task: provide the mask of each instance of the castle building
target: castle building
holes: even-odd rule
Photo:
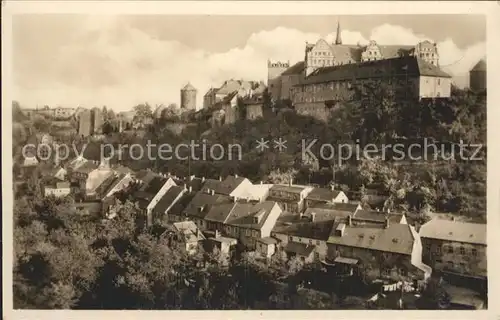
[[[432,64],[417,57],[406,56],[397,58],[370,61],[359,64],[350,64],[320,68],[316,70],[299,84],[292,87],[291,93],[292,101],[298,113],[311,115],[321,120],[325,120],[328,116],[328,109],[346,101],[352,100],[354,95],[353,86],[374,81],[379,81],[386,84],[395,90],[403,89],[408,99],[449,97],[451,88],[451,76]]]
[[[487,80],[486,69],[487,71],[486,59],[482,58],[469,72],[469,88],[475,91],[483,91],[487,89]]]
[[[188,84],[181,89],[181,107],[182,109],[191,110],[197,110],[196,103],[197,89],[193,87],[189,82]]]
[[[401,45],[380,45],[375,41],[371,41],[366,45],[347,45],[342,43],[340,25],[338,23],[335,43],[328,43],[325,39],[320,39],[314,44],[306,42],[304,59],[285,69],[282,64],[268,62],[268,83],[273,100],[290,100],[294,103],[308,103],[308,107],[313,108],[311,99],[321,103],[321,109],[327,100],[344,99],[342,87],[347,88],[352,81],[359,78],[368,79],[384,78],[391,82],[393,77],[409,77],[408,84],[414,92],[416,97],[448,97],[451,86],[450,76],[439,69],[439,54],[436,44],[426,40],[413,46]],[[312,97],[317,95],[319,90],[324,91],[325,97]],[[408,72],[395,69],[408,65]],[[300,95],[295,98],[295,94],[305,92],[313,94]]]

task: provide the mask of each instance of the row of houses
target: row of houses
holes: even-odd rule
[[[145,170],[134,172],[124,166],[89,160],[79,156],[64,167],[55,167],[44,181],[44,192],[46,196],[64,197],[71,194],[77,196],[81,203],[100,203],[99,213],[110,219],[117,215],[114,209],[119,192],[136,204],[145,227],[161,224],[173,225],[186,239],[186,251],[195,252],[199,241],[209,242],[227,255],[237,245],[254,252],[267,259],[280,250],[291,256],[297,256],[305,262],[320,261],[327,265],[341,266],[347,270],[361,270],[373,278],[407,278],[424,280],[430,276],[433,269],[474,278],[486,279],[486,225],[444,220],[432,220],[421,227],[419,231],[407,223],[406,217],[403,213],[375,211],[351,201],[345,193],[334,188],[325,188],[290,184],[279,184],[253,183],[245,177],[233,175],[217,179],[191,176],[187,178]]]
[[[170,175],[146,170],[130,174],[129,183],[124,188],[114,187],[112,192],[108,192],[103,201],[113,200],[113,192],[119,190],[126,192],[131,200],[137,203],[145,225],[150,226],[160,223],[172,225],[181,232],[186,240],[186,251],[195,252],[199,241],[209,242],[218,247],[221,252],[228,253],[237,245],[254,252],[267,259],[280,250],[291,256],[297,256],[305,262],[320,261],[324,264],[342,266],[348,270],[362,270],[373,278],[406,279],[426,279],[432,274],[432,269],[486,279],[486,256],[485,225],[443,220],[433,220],[421,227],[420,234],[408,223],[404,214],[376,211],[364,208],[359,203],[352,203],[342,191],[311,186],[253,183],[246,178],[235,175],[217,179],[212,179],[193,176],[183,179]],[[112,219],[116,214],[112,210],[112,206],[108,206],[107,216]],[[464,239],[465,232],[469,232],[468,239]],[[454,257],[448,247],[454,247],[453,251]]]

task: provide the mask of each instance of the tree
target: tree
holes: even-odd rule
[[[137,123],[141,126],[143,127],[152,119],[153,115],[152,109],[150,105],[147,103],[143,103],[145,104],[141,104],[137,105],[133,108],[135,113],[133,121]]]

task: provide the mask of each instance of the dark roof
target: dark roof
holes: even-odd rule
[[[302,186],[294,185],[274,184],[270,189],[270,191],[283,191],[293,193],[299,193],[303,191],[306,187]]]
[[[232,203],[231,198],[221,195],[211,195],[201,191],[196,193],[184,210],[187,216],[191,216],[201,218],[205,218],[211,207],[216,204],[223,203]]]
[[[289,236],[295,236],[304,238],[321,240],[325,241],[328,240],[335,222],[335,217],[329,220],[323,221],[316,221],[312,222],[305,219],[301,219],[302,221],[298,220],[301,218],[294,218],[295,222],[291,222],[285,221],[280,216],[280,221],[278,221],[272,231],[278,233],[285,234]]]
[[[201,189],[201,190],[205,191],[214,190],[214,191],[219,188],[219,186],[222,182],[222,181],[214,179],[205,179],[205,180]]]
[[[88,161],[86,162],[76,169],[73,171],[80,173],[88,174],[92,171],[98,168],[98,165],[96,164],[92,161]]]
[[[204,218],[205,220],[210,221],[225,223],[236,205],[235,203],[226,203],[222,204],[216,204],[212,205],[210,209]]]
[[[304,61],[300,61],[298,62],[287,69],[281,74],[284,75],[294,75],[299,74],[304,71],[305,66],[305,62]]]
[[[199,191],[201,190],[204,183],[204,182],[203,178],[193,177],[193,178],[189,180],[186,184],[188,188],[191,187],[193,191]]]
[[[230,213],[227,219],[226,223],[230,225],[239,226],[245,227],[253,229],[261,229],[268,218],[270,213],[277,204],[276,202],[268,201],[263,202],[254,204],[250,203],[236,203],[234,207]],[[260,216],[257,223],[254,218]]]
[[[484,58],[479,61],[478,62],[470,71],[481,71],[486,72],[487,70],[487,68],[486,59]]]
[[[183,193],[185,189],[183,187],[175,186],[171,186],[159,201],[153,209],[154,212],[160,214],[165,214],[166,210],[170,207],[179,196],[179,195]]]
[[[163,177],[159,176],[155,176],[148,182],[150,183],[145,183],[141,189],[141,191],[154,195],[159,192],[162,187],[167,181],[167,179]]]
[[[394,223],[400,223],[398,222],[402,219],[403,215],[402,213],[387,213],[382,211],[364,210],[358,210],[353,217],[354,220],[368,221],[379,222],[385,222],[386,218],[390,220],[388,221]]]
[[[448,78],[452,77],[439,68],[419,58],[406,56],[404,57],[371,61],[320,68],[315,71],[308,77],[304,80],[304,84],[320,83],[332,81],[339,81],[363,79],[382,77],[415,76],[421,75],[426,76],[446,77]]]
[[[305,199],[316,200],[331,201],[337,197],[340,193],[342,191],[328,189],[326,188],[314,188],[309,193]]]
[[[242,183],[243,183],[246,178],[242,177],[238,177],[230,175],[216,186],[215,191],[216,193],[225,195],[229,195]]]
[[[284,249],[287,252],[296,254],[300,256],[306,257],[310,256],[313,251],[314,251],[315,247],[314,245],[310,245],[301,243],[293,242],[288,242]]]
[[[373,250],[403,254],[411,254],[413,249],[413,244],[415,239],[418,235],[411,225],[403,224],[390,224],[386,229],[383,225],[355,226],[347,226],[345,222],[339,221],[334,226],[327,243],[336,244],[353,247],[364,248]],[[335,230],[340,223],[344,224],[344,232],[342,236],[335,233]]]

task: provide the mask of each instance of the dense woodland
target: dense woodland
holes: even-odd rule
[[[362,201],[370,189],[386,197],[384,207],[411,213],[448,212],[484,222],[486,218],[486,100],[484,95],[453,88],[451,100],[400,102],[397,94],[379,84],[373,84],[355,88],[357,99],[331,111],[331,118],[326,124],[293,112],[287,103],[272,104],[267,100],[265,104],[265,118],[254,121],[239,120],[236,124],[211,127],[193,113],[181,114],[173,108],[167,108],[167,117],[144,129],[120,133],[115,132],[112,111],[106,121],[106,142],[128,144],[136,143],[175,144],[204,139],[209,143],[240,144],[244,159],[223,161],[135,160],[124,158],[122,162],[134,169],[151,168],[158,171],[175,173],[179,176],[195,175],[215,178],[235,173],[255,181],[308,183],[326,186],[332,183],[346,191],[358,195]],[[107,221],[81,216],[71,205],[72,199],[44,199],[39,195],[42,166],[26,179],[27,185],[16,194],[14,209],[14,307],[22,308],[202,309],[206,308],[227,309],[283,308],[312,309],[360,308],[363,304],[348,296],[342,284],[334,284],[328,293],[300,288],[297,274],[305,271],[299,260],[287,261],[278,253],[269,264],[263,264],[245,252],[225,268],[217,253],[203,252],[194,257],[185,256],[175,238],[159,231],[138,229],[135,220],[136,207],[130,201],[123,204],[117,219]],[[334,161],[322,161],[319,171],[301,164],[301,140],[317,139],[322,143],[375,144],[414,143],[425,139],[431,139],[446,149],[449,157],[454,143],[483,144],[481,151],[482,161],[463,160],[457,155],[452,159],[396,161],[389,159],[352,159],[340,165]],[[41,117],[29,120],[23,117],[16,102],[13,106],[13,133],[14,171],[19,170],[20,150],[32,132],[49,132],[61,142],[90,143],[61,126]],[[282,138],[288,142],[287,152],[257,152],[254,141],[264,138]],[[430,307],[443,295],[433,286],[424,297]],[[148,104],[135,107],[140,118],[152,117],[152,110]]]

